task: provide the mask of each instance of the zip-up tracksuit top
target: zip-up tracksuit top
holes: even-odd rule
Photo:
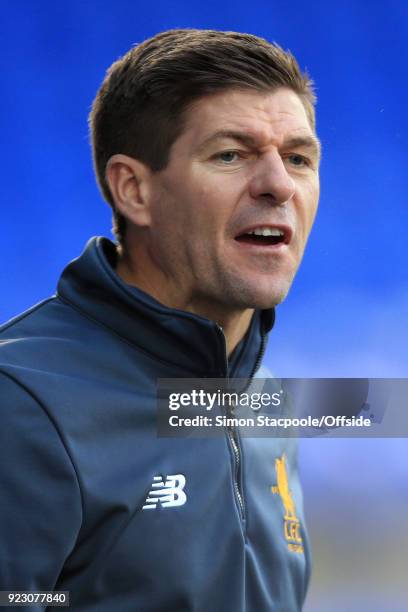
[[[215,323],[195,315],[165,307],[145,293],[124,283],[115,272],[116,247],[107,239],[97,237],[89,242],[83,254],[65,268],[56,294],[0,328],[0,489],[0,590],[70,590],[71,609],[77,612],[293,612],[301,610],[310,573],[309,547],[304,526],[294,440],[237,437],[236,445],[230,435],[213,438],[158,438],[156,430],[156,387],[158,378],[250,377],[258,366],[266,334],[273,325],[273,311],[256,312],[248,332],[227,363],[224,333]],[[154,484],[177,487],[182,504],[145,503]],[[31,606],[28,610],[43,610],[45,606]]]

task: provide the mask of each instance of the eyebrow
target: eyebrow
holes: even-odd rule
[[[320,141],[316,136],[312,135],[304,136],[292,137],[283,142],[282,149],[300,148],[304,148],[308,149],[315,155],[318,160],[321,156],[321,145]]]
[[[245,132],[226,130],[220,130],[211,135],[202,142],[197,150],[200,152],[206,148],[212,142],[222,138],[229,138],[242,143],[247,146],[254,147],[258,144],[256,138]],[[320,159],[321,155],[321,144],[318,138],[313,135],[308,135],[306,136],[296,136],[289,138],[283,142],[282,147],[284,149],[297,148],[303,148],[310,149],[317,159]]]

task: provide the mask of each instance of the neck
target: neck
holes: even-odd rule
[[[119,250],[119,255],[116,272],[123,281],[142,290],[167,307],[181,310],[204,317],[217,323],[223,330],[226,341],[227,356],[229,356],[247,332],[254,312],[254,309],[234,310],[221,304],[216,305],[212,301],[200,298],[193,298],[184,291],[180,282],[176,284],[165,281],[169,279],[162,278],[163,282],[159,282],[150,275],[140,273],[144,266],[134,266],[132,260]]]

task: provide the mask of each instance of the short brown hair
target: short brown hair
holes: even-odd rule
[[[254,35],[241,33],[191,29],[177,29],[160,33],[130,50],[110,67],[93,103],[89,119],[96,176],[103,195],[113,209],[114,234],[120,243],[123,239],[126,225],[125,220],[117,211],[105,177],[106,166],[110,157],[119,152],[142,161],[154,171],[162,170],[167,165],[171,147],[182,131],[184,112],[191,102],[203,96],[230,88],[247,88],[262,91],[285,87],[290,88],[300,96],[313,130],[315,126],[314,107],[316,100],[313,90],[313,84],[307,73],[302,73],[293,55],[280,47]]]

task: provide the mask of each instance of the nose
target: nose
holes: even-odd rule
[[[257,160],[256,165],[256,169],[252,177],[250,185],[250,194],[255,199],[263,198],[268,200],[273,204],[279,205],[283,204],[292,198],[295,193],[296,187],[294,180],[288,173],[284,163],[278,152],[270,152]]]

